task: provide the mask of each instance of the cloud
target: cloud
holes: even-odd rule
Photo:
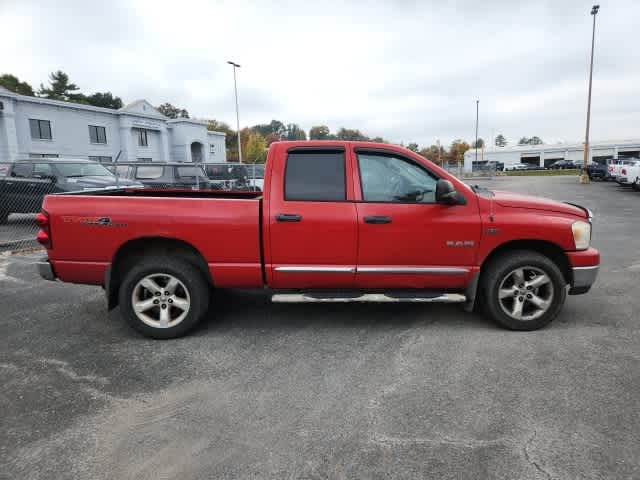
[[[198,117],[211,117],[235,124],[232,70],[226,61],[232,59],[243,65],[238,72],[241,124],[248,125],[276,120],[299,123],[305,128],[326,123],[333,130],[345,126],[397,142],[433,143],[437,137],[445,144],[456,138],[472,139],[475,127],[475,100],[480,99],[480,135],[486,139],[501,132],[513,141],[522,136],[538,135],[546,140],[578,140],[583,136],[591,27],[590,5],[578,0],[564,2],[464,1],[312,2],[185,1],[178,3],[146,0],[101,2],[6,0],[0,3],[0,42],[4,47],[0,69],[38,86],[52,70],[62,69],[85,91],[109,90],[129,101],[144,97],[155,104],[167,101],[185,108]],[[640,16],[640,4],[631,0],[603,4],[598,17],[592,117],[593,139],[628,138],[639,135],[640,103],[637,93],[640,76],[634,20]]]

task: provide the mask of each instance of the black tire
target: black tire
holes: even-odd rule
[[[210,286],[200,270],[195,266],[184,260],[177,258],[159,256],[148,258],[133,266],[126,274],[119,290],[119,303],[122,315],[127,323],[134,329],[146,336],[158,339],[167,339],[183,336],[197,325],[208,311],[210,295]],[[186,290],[186,297],[190,300],[186,316],[175,325],[167,327],[153,326],[143,321],[133,309],[133,298],[134,290],[142,279],[151,275],[158,275],[159,279],[164,275],[171,276],[179,280],[183,284],[179,287],[183,295]],[[150,307],[156,309],[159,314],[159,307]],[[151,299],[156,298],[149,293]],[[170,304],[168,310],[173,310]]]
[[[550,323],[559,313],[566,299],[566,281],[558,266],[549,258],[534,251],[518,250],[507,253],[491,260],[483,269],[480,289],[483,311],[487,316],[504,327],[513,330],[526,331],[539,329]],[[530,267],[540,271],[548,276],[553,293],[549,299],[549,305],[539,317],[532,319],[517,319],[506,313],[501,304],[499,293],[500,288],[511,272],[524,267]],[[516,296],[512,299],[508,298],[502,301],[521,301],[526,295],[522,297]],[[509,288],[516,289],[515,285]],[[549,287],[540,287],[548,290]],[[527,305],[528,300],[523,300]]]

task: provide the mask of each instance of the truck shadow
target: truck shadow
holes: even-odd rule
[[[260,291],[216,291],[206,318],[194,333],[206,334],[210,332],[237,328],[258,329],[281,329],[286,330],[312,326],[324,328],[350,328],[368,326],[384,328],[404,328],[416,324],[426,325],[437,324],[457,325],[475,329],[494,330],[500,329],[497,325],[477,314],[464,312],[460,304],[381,303],[271,303],[271,293]]]

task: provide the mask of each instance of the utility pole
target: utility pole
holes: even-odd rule
[[[580,184],[586,184],[590,183],[587,168],[588,170],[588,162],[590,145],[589,142],[590,122],[592,86],[593,62],[594,54],[595,34],[596,16],[600,7],[599,5],[594,5],[590,12],[593,17],[591,52],[588,89],[587,114],[585,140],[584,148],[583,169],[580,179]]]
[[[236,68],[240,68],[240,65],[231,61],[227,61],[228,64],[232,65],[233,69],[234,84],[236,113],[237,135],[239,163],[242,163],[241,138],[240,137],[239,114],[238,99],[237,83],[236,78]]]
[[[475,160],[477,166],[478,156],[478,118],[479,104],[479,100],[476,100],[476,115],[475,136]]]

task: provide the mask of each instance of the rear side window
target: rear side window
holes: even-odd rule
[[[162,177],[164,168],[163,166],[138,166],[135,178],[138,179],[157,179]]]
[[[16,164],[13,169],[11,176],[16,177],[30,177],[32,172],[32,169],[33,165],[29,163],[26,163],[22,164]]]
[[[53,175],[53,172],[50,164],[49,164],[43,163],[45,164],[35,164],[34,167],[34,176],[37,177],[49,176]]]
[[[287,160],[285,174],[285,200],[294,201],[346,201],[345,173],[345,162],[344,151],[301,151],[289,153]]]

